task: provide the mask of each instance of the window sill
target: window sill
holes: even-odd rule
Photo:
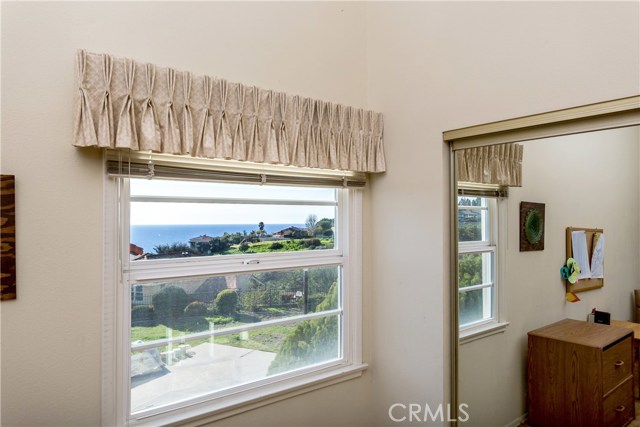
[[[461,345],[480,339],[493,335],[504,332],[509,324],[508,322],[491,322],[486,324],[463,331],[460,331],[459,338],[459,344]]]
[[[268,386],[256,388],[236,395],[232,395],[212,401],[208,401],[164,413],[137,419],[130,420],[128,426],[177,426],[194,427],[204,425],[273,403],[325,387],[360,377],[363,371],[367,369],[368,364],[357,364],[334,368],[282,381]]]

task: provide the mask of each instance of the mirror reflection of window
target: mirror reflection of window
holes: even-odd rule
[[[471,197],[459,196],[458,201],[458,263],[459,325],[463,329],[495,320],[495,271],[497,232],[496,227],[492,227],[492,217],[497,215],[497,202],[494,198],[482,197]]]

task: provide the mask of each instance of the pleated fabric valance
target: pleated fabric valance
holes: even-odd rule
[[[78,87],[74,145],[80,147],[101,147],[243,161],[362,172],[385,172],[383,143],[383,116],[379,113],[240,84],[209,76],[198,76],[187,72],[81,50],[77,54]]]
[[[460,150],[456,151],[457,169],[457,181],[518,187],[522,186],[522,170],[523,148],[521,144],[513,143],[479,147]]]

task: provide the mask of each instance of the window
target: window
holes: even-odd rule
[[[361,363],[359,323],[360,303],[360,190],[317,186],[265,185],[168,179],[145,179],[123,176],[109,179],[111,202],[119,208],[114,214],[112,235],[122,249],[114,266],[114,278],[107,280],[119,289],[111,307],[105,305],[115,325],[112,340],[118,350],[115,362],[106,362],[115,378],[112,402],[107,405],[119,424],[162,423],[206,415],[216,418],[231,406],[249,405],[306,385],[355,376],[366,366]]]
[[[458,197],[458,293],[460,336],[462,340],[493,330],[497,326],[501,327],[505,326],[500,312],[499,289],[499,256],[498,245],[500,233],[499,210],[500,200],[494,197],[474,196],[467,196],[463,195]]]

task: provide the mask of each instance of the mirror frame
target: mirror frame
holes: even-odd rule
[[[640,94],[629,97],[500,121],[452,130],[443,132],[443,142],[449,145],[450,179],[449,221],[450,227],[450,273],[449,294],[450,349],[449,383],[451,418],[450,425],[458,426],[459,390],[458,365],[459,352],[458,297],[458,253],[457,230],[458,226],[457,215],[457,190],[455,152],[463,149],[491,145],[535,140],[553,137],[640,125]]]

